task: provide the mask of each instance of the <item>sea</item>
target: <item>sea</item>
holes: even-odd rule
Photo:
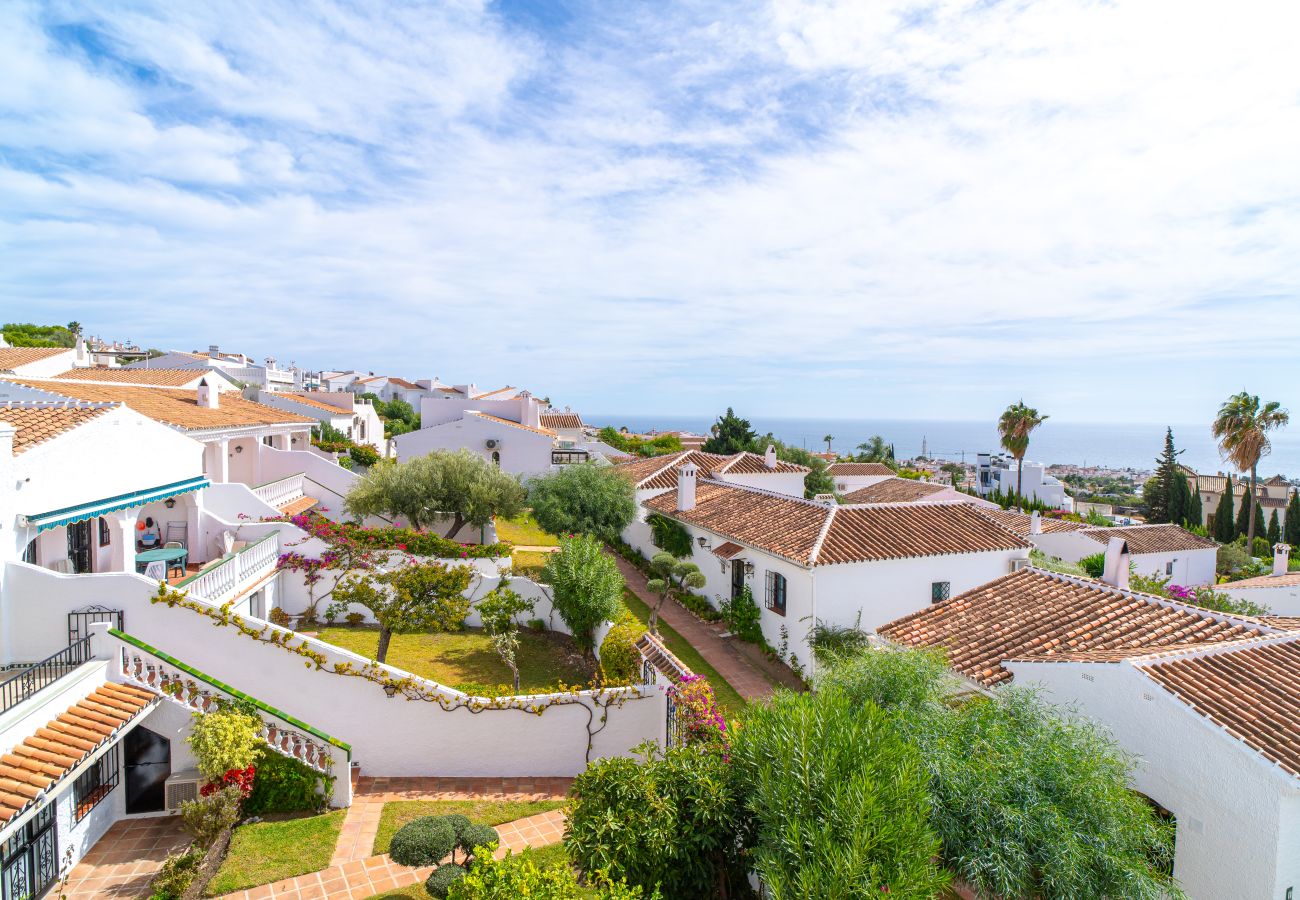
[[[894,444],[896,456],[901,459],[919,456],[924,448],[932,458],[974,463],[979,452],[997,452],[1000,446],[994,421],[789,418],[755,416],[749,420],[758,434],[770,433],[785,443],[817,451],[826,450],[824,435],[833,435],[832,449],[846,455],[875,434]],[[1026,459],[1047,464],[1069,464],[1144,471],[1154,469],[1156,457],[1162,452],[1166,425],[1119,424],[1064,422],[1049,419],[1033,433]],[[681,430],[708,435],[714,417],[614,413],[583,415],[589,425],[625,427],[634,432]],[[1183,451],[1179,460],[1200,473],[1214,473],[1231,469],[1222,461],[1208,424],[1172,424],[1176,446]],[[1281,473],[1290,477],[1300,476],[1300,423],[1272,434],[1273,452],[1262,460],[1259,469],[1262,478]]]

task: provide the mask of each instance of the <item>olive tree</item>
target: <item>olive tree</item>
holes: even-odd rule
[[[616,539],[636,515],[635,490],[631,481],[610,467],[602,467],[592,463],[566,466],[558,471],[531,481],[529,488],[529,502],[539,526],[553,534],[592,534],[607,540]]]
[[[349,604],[362,605],[370,611],[381,626],[375,660],[381,663],[385,662],[392,634],[410,631],[451,631],[460,628],[470,608],[470,600],[465,596],[475,572],[470,566],[435,562],[420,563],[412,560],[395,568],[379,572],[354,573],[335,589],[331,612],[337,615],[345,611]]]
[[[657,576],[648,581],[646,587],[652,593],[657,595],[657,601],[650,614],[648,626],[651,631],[657,633],[657,625],[661,608],[668,597],[674,590],[698,589],[705,586],[706,578],[695,563],[678,559],[669,553],[665,552],[654,555],[650,562],[650,569]]]

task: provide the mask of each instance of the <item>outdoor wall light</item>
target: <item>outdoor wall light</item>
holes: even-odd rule
[[[169,509],[173,509],[176,504],[175,498],[169,498],[164,501],[164,505]]]
[[[745,574],[748,576],[752,576],[755,571],[755,567],[753,563],[748,561],[744,563],[745,569]]]
[[[394,698],[397,692],[397,687],[392,684],[384,684],[383,689],[388,698]]]
[[[701,536],[697,538],[698,545],[703,549],[709,546],[709,542],[707,536]]]
[[[241,454],[243,451],[243,445],[236,445],[234,448],[234,452],[237,454]]]

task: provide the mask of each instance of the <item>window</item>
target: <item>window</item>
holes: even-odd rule
[[[274,437],[271,435],[264,435],[261,440],[263,444],[270,447],[274,447]]]
[[[1166,576],[1172,576],[1174,567],[1174,560],[1166,563],[1165,572]]]
[[[78,822],[88,814],[117,786],[119,769],[118,745],[115,744],[76,780],[74,787],[74,822]]]
[[[783,616],[786,614],[787,594],[787,580],[782,574],[769,570],[766,574],[766,607]]]
[[[0,892],[5,900],[15,900],[40,896],[58,880],[59,866],[56,820],[56,802],[51,802],[39,811],[32,820],[17,829],[9,839],[0,844]]]
[[[23,557],[23,561],[33,565],[37,564],[37,542],[34,538],[27,545],[24,551]]]
[[[950,582],[945,581],[932,583],[931,602],[933,604],[947,601],[950,597]]]
[[[110,545],[111,541],[111,533],[108,519],[101,516],[98,520],[98,541],[100,547],[105,547]]]

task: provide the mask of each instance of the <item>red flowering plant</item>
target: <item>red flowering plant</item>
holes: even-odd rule
[[[672,689],[675,706],[677,735],[683,744],[719,749],[725,753],[729,746],[726,721],[716,702],[712,687],[703,676],[692,674],[682,678]]]
[[[251,795],[254,785],[256,771],[254,766],[250,765],[244,769],[234,768],[227,770],[220,780],[207,783],[200,790],[200,796],[206,797],[224,788],[232,785],[238,787],[242,798],[246,799]]]

